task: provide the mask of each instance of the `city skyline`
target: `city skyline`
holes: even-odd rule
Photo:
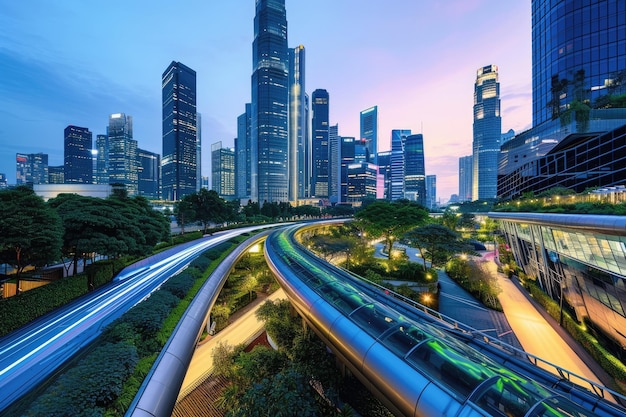
[[[219,141],[230,147],[237,132],[237,118],[250,100],[254,6],[253,1],[238,1],[227,4],[186,3],[180,6],[180,18],[188,19],[178,42],[161,29],[171,16],[171,10],[140,1],[124,7],[124,14],[116,13],[116,1],[105,4],[87,6],[77,2],[29,5],[7,3],[0,21],[7,30],[0,36],[0,59],[5,63],[6,75],[0,82],[3,99],[0,110],[0,171],[15,183],[15,153],[49,153],[50,165],[63,164],[63,129],[69,125],[87,126],[95,136],[104,133],[111,113],[125,113],[133,117],[135,139],[142,149],[161,153],[160,76],[164,67],[174,59],[196,70],[198,81],[198,111],[203,114],[203,175],[210,176],[210,144]],[[359,136],[359,112],[375,105],[379,110],[379,151],[390,150],[391,129],[407,129],[424,134],[426,174],[437,176],[439,198],[445,199],[458,192],[458,158],[471,153],[473,86],[476,68],[493,63],[499,67],[502,105],[502,130],[524,131],[531,124],[530,1],[502,4],[494,0],[447,2],[443,4],[420,4],[402,0],[389,5],[348,1],[337,4],[325,0],[309,5],[286,0],[290,45],[302,44],[307,50],[307,95],[319,88],[326,89],[331,97],[330,125],[338,124],[340,136]],[[320,18],[327,22],[320,31]]]

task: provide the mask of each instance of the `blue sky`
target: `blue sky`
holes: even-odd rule
[[[140,147],[161,154],[161,75],[171,61],[179,61],[197,71],[198,111],[202,113],[203,175],[209,175],[210,145],[218,141],[230,147],[236,134],[236,119],[250,100],[254,8],[254,0],[186,0],[178,1],[144,0],[95,2],[72,0],[34,0],[24,1],[0,0],[0,154],[0,171],[15,183],[15,153],[49,153],[49,165],[63,165],[63,129],[71,124],[90,128],[94,135],[105,133],[109,114],[122,112],[133,116],[134,136]],[[306,92],[321,88],[329,91],[331,124],[339,123],[340,136],[359,136],[359,111],[378,104],[379,111],[379,151],[388,149],[391,129],[407,129],[424,134],[427,174],[437,175],[438,197],[445,200],[458,191],[458,157],[471,154],[473,89],[477,68],[491,64],[498,64],[501,87],[503,130],[523,131],[531,125],[531,51],[530,0],[318,0],[314,1],[286,0],[289,46],[306,46]]]

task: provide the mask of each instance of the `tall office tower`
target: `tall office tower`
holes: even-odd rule
[[[425,183],[426,183],[426,206],[429,210],[433,210],[437,208],[436,182],[436,175],[426,175]]]
[[[390,191],[389,198],[393,201],[404,198],[405,185],[404,168],[404,144],[407,136],[411,135],[411,130],[407,129],[394,129],[391,133],[391,144],[390,177]]]
[[[251,126],[252,147],[251,174],[251,183],[252,199],[262,204],[266,202],[287,202],[289,197],[288,160],[288,102],[289,94],[287,27],[285,0],[256,0],[256,12],[254,24],[252,91]]]
[[[64,174],[65,170],[65,165],[60,165],[62,166],[49,166],[48,169],[48,183],[51,184],[64,184],[65,182],[65,178]]]
[[[329,178],[330,174],[329,165],[329,95],[327,91],[323,89],[316,89],[312,95],[312,111],[313,161],[312,184],[312,195],[318,198],[329,198]]]
[[[48,184],[48,154],[41,153],[33,154],[26,154],[16,153],[16,185],[39,184]]]
[[[413,134],[406,137],[404,148],[405,174],[405,198],[425,206],[426,202],[425,169],[424,147],[423,134]]]
[[[64,129],[64,179],[66,183],[80,183],[89,184],[93,183],[93,169],[92,146],[92,132],[87,128],[70,125]]]
[[[132,116],[128,116],[123,113],[110,114],[107,135],[109,139],[109,166],[108,175],[110,184],[123,184],[130,196],[138,195],[138,171],[137,148],[137,141],[133,139]]]
[[[212,173],[212,189],[217,192],[219,196],[225,199],[233,199],[235,196],[235,151],[231,148],[222,148],[222,142],[216,142],[211,145]]]
[[[357,206],[361,204],[366,198],[375,199],[383,198],[383,181],[382,177],[378,172],[378,166],[372,163],[364,162],[347,165],[347,202]]]
[[[202,175],[201,152],[201,113],[197,113],[196,116],[197,135],[196,142],[196,191],[199,191],[202,187]]]
[[[137,149],[138,167],[138,194],[152,200],[160,199],[160,154],[141,149]]]
[[[384,199],[390,200],[391,194],[391,151],[385,151],[383,152],[378,152],[377,157],[378,174],[380,175],[383,181],[381,194]]]
[[[565,116],[569,108],[585,113],[590,108],[610,107],[610,96],[626,93],[626,7],[624,1],[591,1],[581,2],[577,0],[532,0],[532,40],[533,126]]]
[[[340,178],[340,168],[341,164],[340,159],[340,137],[338,131],[338,124],[329,126],[329,132],[328,149],[329,153],[328,166],[329,196],[330,203],[335,203],[339,202]]]
[[[376,163],[376,156],[378,149],[378,109],[376,105],[360,112],[360,138],[364,143],[366,151],[366,162],[371,162]]]
[[[500,88],[498,77],[497,66],[489,65],[478,69],[474,88],[473,125],[473,179],[472,200],[492,199],[496,198],[497,192],[498,166],[498,158],[500,153],[501,129],[500,100]]]
[[[162,75],[162,175],[162,196],[164,200],[176,201],[182,199],[185,195],[192,194],[197,191],[197,156],[198,150],[196,98],[196,72],[183,64],[173,61]]]
[[[344,203],[348,202],[348,166],[355,163],[355,144],[356,142],[354,137],[340,137],[340,162],[339,171],[340,173],[339,202]]]
[[[8,181],[6,177],[6,174],[2,173],[0,173],[0,189],[4,189],[8,188]]]
[[[307,102],[305,90],[305,47],[301,45],[295,48],[289,49],[289,156],[289,200],[295,202],[296,200],[309,197],[310,180],[311,176],[309,136],[307,126]]]
[[[108,169],[109,147],[109,143],[108,136],[100,134],[96,136],[95,151],[96,149],[96,161],[94,173],[94,184],[109,184]]]
[[[472,154],[468,156],[460,157],[459,160],[459,191],[458,198],[460,202],[472,201],[473,158]]]
[[[251,104],[246,102],[245,109],[245,113],[241,114],[237,119],[237,136],[234,142],[235,148],[236,184],[236,194],[239,199],[249,199],[251,196]]]

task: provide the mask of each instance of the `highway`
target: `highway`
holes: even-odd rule
[[[65,306],[0,339],[0,413],[15,401],[42,382],[59,367],[98,336],[103,328],[139,302],[146,298],[170,277],[183,270],[196,257],[209,248],[236,236],[258,229],[269,227],[265,225],[238,229],[219,233],[180,247],[168,250],[165,254],[136,264],[124,270],[109,284]]]

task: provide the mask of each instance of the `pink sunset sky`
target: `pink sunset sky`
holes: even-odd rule
[[[10,184],[15,183],[15,153],[49,153],[49,165],[63,164],[63,129],[71,124],[90,128],[94,135],[106,133],[109,114],[122,112],[133,116],[135,138],[143,149],[161,153],[161,75],[171,61],[179,61],[197,71],[197,108],[202,115],[203,175],[210,176],[210,144],[221,141],[224,146],[233,146],[237,116],[244,112],[244,104],[250,101],[254,0],[206,1],[114,0],[102,2],[32,0],[28,2],[5,2],[0,19],[0,59],[4,73],[0,80],[0,173],[6,174]],[[499,69],[503,132],[513,128],[518,133],[531,126],[531,41],[530,0],[390,0],[286,0],[289,46],[305,45],[306,53],[306,92],[321,88],[329,91],[331,124],[338,123],[340,136],[359,136],[359,112],[377,104],[379,111],[379,150],[388,150],[391,129],[407,129],[424,134],[427,175],[437,175],[437,196],[442,203],[458,192],[458,157],[471,154],[473,89],[477,68],[495,63]]]

